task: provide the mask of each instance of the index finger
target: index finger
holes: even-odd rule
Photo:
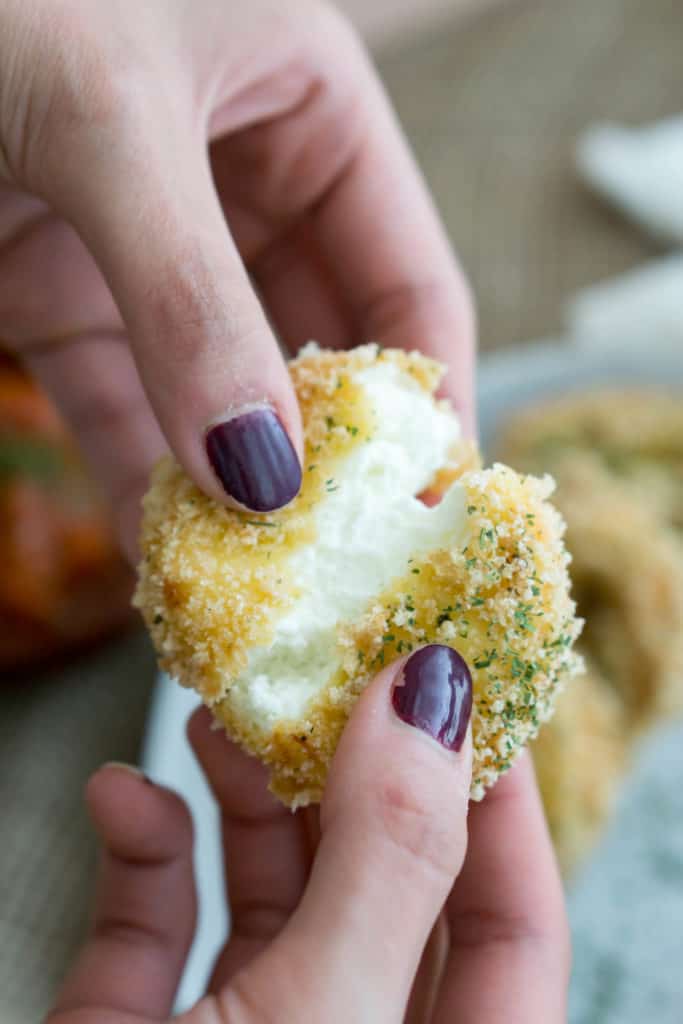
[[[433,1024],[443,1024],[456,1018],[461,1023],[485,1021],[489,1024],[545,1024],[566,1019],[566,998],[570,961],[570,945],[561,880],[550,841],[529,755],[525,753],[514,769],[498,783],[481,804],[471,804],[469,819],[470,839],[465,863],[446,906],[450,935],[450,950]]]
[[[469,288],[392,107],[363,47],[339,12],[319,4],[313,28],[308,17],[302,47],[306,89],[288,111],[233,135],[218,155],[219,185],[231,226],[283,340],[294,350],[311,337],[334,347],[374,340],[384,346],[420,350],[448,366],[442,393],[453,401],[469,434],[473,432],[474,313]],[[258,209],[269,231],[255,231],[253,216],[245,216],[244,189],[251,209]],[[240,179],[239,195],[235,195],[235,175]]]
[[[85,1024],[96,1021],[138,1022],[167,1019],[194,930],[195,898],[192,859],[192,829],[188,810],[176,795],[152,783],[130,766],[111,764],[96,772],[87,785],[87,802],[104,849],[92,931],[65,983],[45,1024]]]

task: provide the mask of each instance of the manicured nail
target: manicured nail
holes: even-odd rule
[[[295,450],[277,414],[268,406],[260,406],[249,410],[211,428],[206,435],[206,448],[211,465],[227,494],[244,507],[254,512],[269,512],[287,505],[299,492],[302,476],[301,467]]]
[[[107,768],[112,767],[126,772],[136,777],[149,784],[152,784],[152,780],[138,767],[125,762],[109,761],[103,767]]]
[[[459,751],[464,741],[472,709],[472,680],[467,664],[457,651],[443,645],[429,645],[412,654],[407,661],[392,694],[393,708],[403,721],[424,731],[449,750]]]

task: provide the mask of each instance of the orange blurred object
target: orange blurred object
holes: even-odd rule
[[[87,475],[72,440],[50,401],[16,362],[0,350],[0,673],[52,659],[98,640],[128,619],[133,577],[119,553],[104,505]]]

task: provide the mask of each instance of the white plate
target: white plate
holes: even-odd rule
[[[580,137],[575,158],[579,172],[590,185],[646,229],[662,240],[679,244],[683,241],[683,116],[679,115],[636,128],[615,124],[600,124],[592,126]]]
[[[683,729],[673,729],[646,748],[609,836],[570,893],[570,910],[575,940],[575,958],[571,1018],[573,1024],[633,1024],[656,1018],[660,1024],[679,1022],[683,995],[683,980],[677,966],[683,930]],[[192,1004],[202,991],[214,957],[228,930],[216,810],[183,734],[186,721],[197,698],[162,678],[155,694],[143,755],[143,767],[153,778],[176,789],[192,809],[196,830],[196,865],[200,910],[197,935],[178,994],[178,1011]],[[672,352],[653,360],[646,349],[626,353],[589,351],[551,342],[509,350],[481,361],[478,387],[481,434],[485,449],[509,414],[529,402],[572,390],[627,384],[683,389],[683,353]]]

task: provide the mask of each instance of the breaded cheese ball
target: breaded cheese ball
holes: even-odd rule
[[[626,727],[637,731],[683,710],[683,547],[679,526],[683,525],[683,403],[669,395],[644,392],[600,392],[571,396],[519,413],[506,428],[501,453],[527,471],[551,470],[558,484],[555,500],[568,525],[566,541],[572,556],[572,573],[577,601],[588,622],[580,645],[624,702]]]
[[[286,509],[261,517],[226,509],[203,494],[170,457],[160,462],[144,504],[141,565],[136,599],[152,635],[162,667],[183,685],[195,688],[231,737],[270,766],[272,791],[292,808],[319,801],[336,744],[356,698],[380,667],[422,645],[437,642],[455,647],[468,663],[474,680],[472,797],[479,800],[551,714],[556,695],[582,666],[572,647],[580,628],[571,596],[561,517],[548,501],[553,481],[520,475],[501,465],[482,471],[472,445],[462,440],[458,419],[447,404],[433,398],[444,368],[420,355],[368,345],[349,352],[328,352],[309,345],[289,367],[303,416],[305,447],[302,491]],[[444,497],[432,508],[418,498],[428,491]]]
[[[581,644],[619,695],[625,710],[625,725],[636,731],[683,711],[683,549],[671,530],[661,525],[649,506],[636,500],[619,481],[592,481],[584,468],[567,467],[560,479],[560,506],[568,522],[567,542],[573,557],[573,575],[578,599],[588,621]]]
[[[550,471],[562,479],[565,466],[575,471],[580,467],[594,478],[599,472],[605,480],[615,480],[627,487],[639,503],[647,506],[662,524],[683,530],[683,402],[680,395],[663,391],[632,390],[601,390],[568,395],[521,410],[506,426],[502,449],[504,458],[533,472]]]
[[[589,662],[587,671],[578,677],[559,697],[553,718],[539,733],[531,746],[538,781],[548,823],[563,874],[569,877],[596,843],[611,815],[623,775],[628,765],[630,751],[622,704],[611,686]]]

